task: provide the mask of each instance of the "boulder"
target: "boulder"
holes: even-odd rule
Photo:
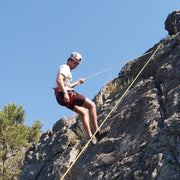
[[[179,32],[180,30],[180,10],[176,10],[178,11],[175,11],[169,14],[165,22],[165,29],[168,31],[169,35],[173,35]]]

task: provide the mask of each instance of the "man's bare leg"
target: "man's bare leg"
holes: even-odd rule
[[[93,128],[95,132],[98,128],[97,117],[96,107],[95,103],[87,98],[86,97],[85,101],[82,106],[87,109],[89,110],[89,117],[93,127]]]
[[[74,107],[73,111],[79,114],[82,118],[83,125],[88,136],[90,138],[92,135],[89,122],[89,116],[87,110],[85,108],[77,106],[74,106]]]

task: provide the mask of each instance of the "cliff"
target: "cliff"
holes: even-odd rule
[[[94,146],[90,144],[74,165],[68,174],[64,179],[77,180],[128,180],[132,179],[139,180],[151,179],[164,180],[171,180],[180,179],[180,32],[162,40],[146,52],[152,52],[161,44],[160,48],[148,65],[107,120],[103,127],[110,126],[111,130],[109,134]],[[52,130],[43,133],[40,140],[37,144],[33,144],[26,153],[24,165],[18,180],[59,180],[78,154],[87,141],[82,126],[80,118],[69,118],[65,117],[56,122]],[[152,54],[152,53],[146,55],[128,62],[119,73],[118,77],[104,86],[94,99],[97,105],[98,120],[100,124],[111,110]]]

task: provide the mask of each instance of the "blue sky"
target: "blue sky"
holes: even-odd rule
[[[136,1],[130,0],[65,0],[0,0],[0,83],[0,109],[2,110],[6,104],[15,103],[22,106],[26,111],[26,119],[25,124],[31,126],[38,118],[43,124],[43,131],[51,129],[56,121],[65,116],[71,117],[74,113],[65,108],[58,105],[55,99],[52,88],[55,84],[58,67],[66,62],[71,52],[76,51],[82,54],[83,58],[83,63],[72,72],[74,82],[80,78],[89,76],[110,67],[141,55],[155,44],[162,39],[167,37],[168,33],[164,27],[164,23],[169,13],[180,8],[180,0],[153,0],[149,1],[141,0]],[[92,99],[108,81],[117,77],[122,67],[121,66],[108,72],[87,80],[84,84],[78,86],[75,90]]]

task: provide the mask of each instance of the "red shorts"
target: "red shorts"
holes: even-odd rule
[[[65,103],[64,100],[64,93],[61,91],[58,92],[56,96],[56,99],[59,104],[63,106],[65,106],[70,109],[73,110],[75,105],[80,106],[82,106],[85,101],[86,97],[74,91],[70,90],[67,91],[70,98],[70,103]]]

